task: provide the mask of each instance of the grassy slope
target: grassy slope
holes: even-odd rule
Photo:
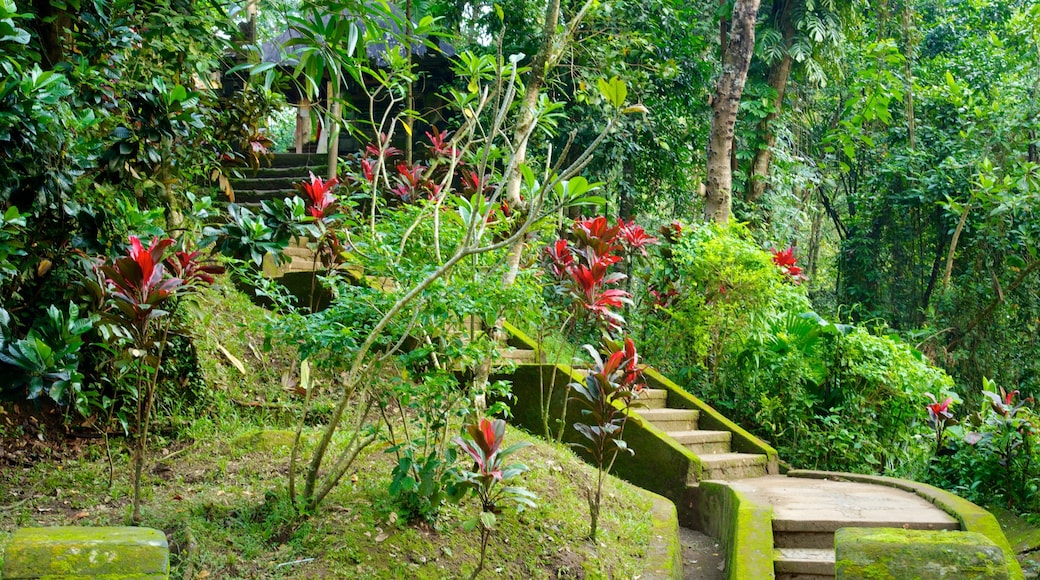
[[[410,525],[396,518],[387,490],[394,455],[381,452],[389,445],[382,442],[370,448],[317,515],[301,524],[290,521],[284,498],[289,453],[285,447],[250,449],[232,441],[261,429],[287,429],[298,405],[279,379],[293,358],[286,351],[260,352],[262,338],[240,321],[262,319],[264,314],[238,293],[212,291],[202,302],[198,349],[209,388],[194,408],[177,410],[154,441],[146,482],[145,524],[168,532],[173,553],[174,577],[184,577],[189,570],[196,576],[221,578],[400,577],[437,578],[467,576],[478,560],[478,537],[459,528],[478,509],[473,498],[447,507],[436,525]],[[518,459],[532,468],[522,483],[539,496],[538,508],[521,514],[505,513],[490,547],[484,577],[633,577],[647,566],[644,558],[651,530],[650,498],[612,478],[608,483],[599,545],[586,541],[588,509],[583,488],[594,472],[567,449],[545,443],[512,429],[506,441],[528,440],[536,444],[519,452]],[[129,514],[129,457],[123,440],[112,440],[115,453],[115,485],[107,489],[108,465],[101,442],[89,442],[63,459],[0,468],[0,557],[13,529],[20,526],[63,525],[123,525]],[[217,341],[246,366],[241,374],[217,347]]]

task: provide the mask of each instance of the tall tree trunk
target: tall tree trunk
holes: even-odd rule
[[[560,0],[550,0],[546,8],[544,32],[541,47],[532,64],[531,71],[527,81],[524,97],[520,105],[519,115],[514,134],[516,169],[508,176],[505,189],[505,199],[510,208],[523,211],[524,207],[520,194],[522,179],[520,167],[526,160],[528,141],[526,137],[530,134],[532,125],[536,122],[535,114],[540,90],[544,83],[547,66],[552,61],[551,54],[557,33],[556,31],[559,18]],[[507,261],[507,268],[503,278],[503,282],[507,287],[514,282],[519,270],[519,266],[526,243],[526,236],[519,238],[511,249]]]
[[[712,123],[708,146],[706,203],[705,208],[705,220],[713,220],[720,223],[727,223],[731,215],[733,175],[730,160],[734,145],[734,128],[738,109],[753,51],[755,23],[760,0],[735,0],[731,20],[728,42],[724,52],[722,72],[718,80],[712,107]]]

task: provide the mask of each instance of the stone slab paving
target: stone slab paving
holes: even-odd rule
[[[726,482],[726,484],[756,503],[773,506],[774,529],[781,531],[788,526],[799,531],[812,531],[831,532],[845,526],[912,528],[916,529],[953,530],[959,529],[959,524],[953,517],[915,494],[890,487],[860,483],[789,477],[778,475]]]

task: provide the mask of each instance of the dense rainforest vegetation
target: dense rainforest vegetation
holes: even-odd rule
[[[293,509],[313,514],[367,446],[389,433],[398,460],[390,492],[409,518],[433,520],[449,497],[473,490],[486,508],[532,503],[522,488],[495,489],[495,473],[519,476],[521,467],[492,464],[505,427],[479,417],[506,411],[510,385],[487,380],[500,361],[496,321],[515,321],[563,361],[588,360],[623,399],[636,396],[637,360],[652,364],[771,444],[793,466],[889,474],[935,483],[984,504],[1002,503],[1024,514],[1040,514],[1040,453],[1032,398],[1040,388],[1040,4],[1031,0],[700,0],[300,2],[0,0],[0,391],[5,399],[59,410],[64,426],[124,439],[134,458],[135,517],[150,424],[166,422],[170,409],[203,409],[214,393],[200,369],[194,342],[207,331],[193,303],[210,284],[255,288],[267,307],[264,347],[292,352],[290,404],[301,428],[314,424],[311,380],[336,386],[322,403],[317,444],[303,452],[298,431],[286,491]],[[271,164],[272,154],[293,147],[294,104],[310,101],[310,125],[326,129],[330,163],[276,199],[236,203],[234,179]],[[292,245],[309,244],[315,255],[311,296],[296,298],[268,277]],[[558,439],[562,426],[547,416],[544,436]],[[477,461],[476,471],[458,471],[463,453]],[[437,96],[433,109],[415,104],[422,95]]]

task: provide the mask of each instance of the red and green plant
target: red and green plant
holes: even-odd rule
[[[928,421],[934,432],[935,436],[935,454],[941,454],[945,448],[945,442],[947,435],[947,429],[952,426],[958,424],[949,407],[955,402],[954,396],[948,396],[941,401],[931,393],[926,393],[926,395],[931,401],[926,407],[928,414]]]
[[[550,271],[558,281],[557,291],[566,297],[570,305],[568,315],[560,329],[560,334],[565,336],[572,332],[581,335],[583,329],[591,330],[598,329],[608,341],[624,327],[625,323],[621,310],[632,303],[631,293],[619,286],[629,277],[618,269],[626,257],[631,258],[636,252],[645,257],[647,247],[658,243],[658,238],[648,235],[643,228],[633,221],[626,222],[620,219],[614,225],[604,216],[575,220],[570,229],[570,239],[561,238],[548,245],[545,250]],[[546,437],[551,437],[549,423],[549,410],[555,389],[555,373],[541,393],[541,406],[543,426]],[[567,403],[570,399],[568,384],[560,417],[566,416]],[[561,419],[556,436],[561,441],[566,422]],[[557,352],[555,359],[559,360],[561,352]]]
[[[525,441],[503,448],[506,426],[505,420],[484,418],[466,427],[466,434],[454,438],[453,442],[473,460],[473,468],[458,470],[458,485],[462,493],[459,499],[469,491],[473,491],[480,503],[480,513],[462,524],[467,531],[480,528],[480,561],[469,578],[474,579],[484,568],[486,551],[499,517],[503,512],[503,504],[511,504],[518,510],[536,507],[534,494],[523,487],[508,483],[530,469],[522,463],[507,464],[506,460],[519,450],[530,445]]]
[[[798,283],[806,279],[802,272],[802,268],[796,265],[796,259],[793,246],[790,246],[783,251],[775,247],[772,251],[772,258],[773,262],[791,282]]]
[[[620,451],[635,454],[622,438],[629,411],[644,388],[638,354],[633,341],[626,337],[622,345],[611,345],[605,359],[591,345],[584,345],[593,360],[593,365],[583,382],[572,382],[570,387],[576,395],[572,399],[580,404],[583,421],[574,423],[574,428],[587,442],[571,444],[586,452],[597,467],[597,478],[595,486],[587,488],[587,498],[590,509],[590,527],[589,538],[595,541],[602,502],[602,492],[604,476],[611,469]]]
[[[135,523],[140,521],[141,476],[144,464],[147,438],[160,375],[160,369],[172,321],[171,310],[176,307],[176,297],[191,291],[199,285],[212,283],[212,275],[224,271],[220,266],[200,263],[199,252],[178,251],[167,258],[166,253],[175,240],[154,238],[146,249],[137,236],[130,236],[128,254],[98,268],[102,276],[102,285],[88,279],[88,284],[106,307],[101,320],[113,329],[113,340],[124,349],[125,358],[120,364],[131,373],[132,389],[130,393],[136,403],[134,418],[135,444],[133,462],[133,504],[132,519]]]

